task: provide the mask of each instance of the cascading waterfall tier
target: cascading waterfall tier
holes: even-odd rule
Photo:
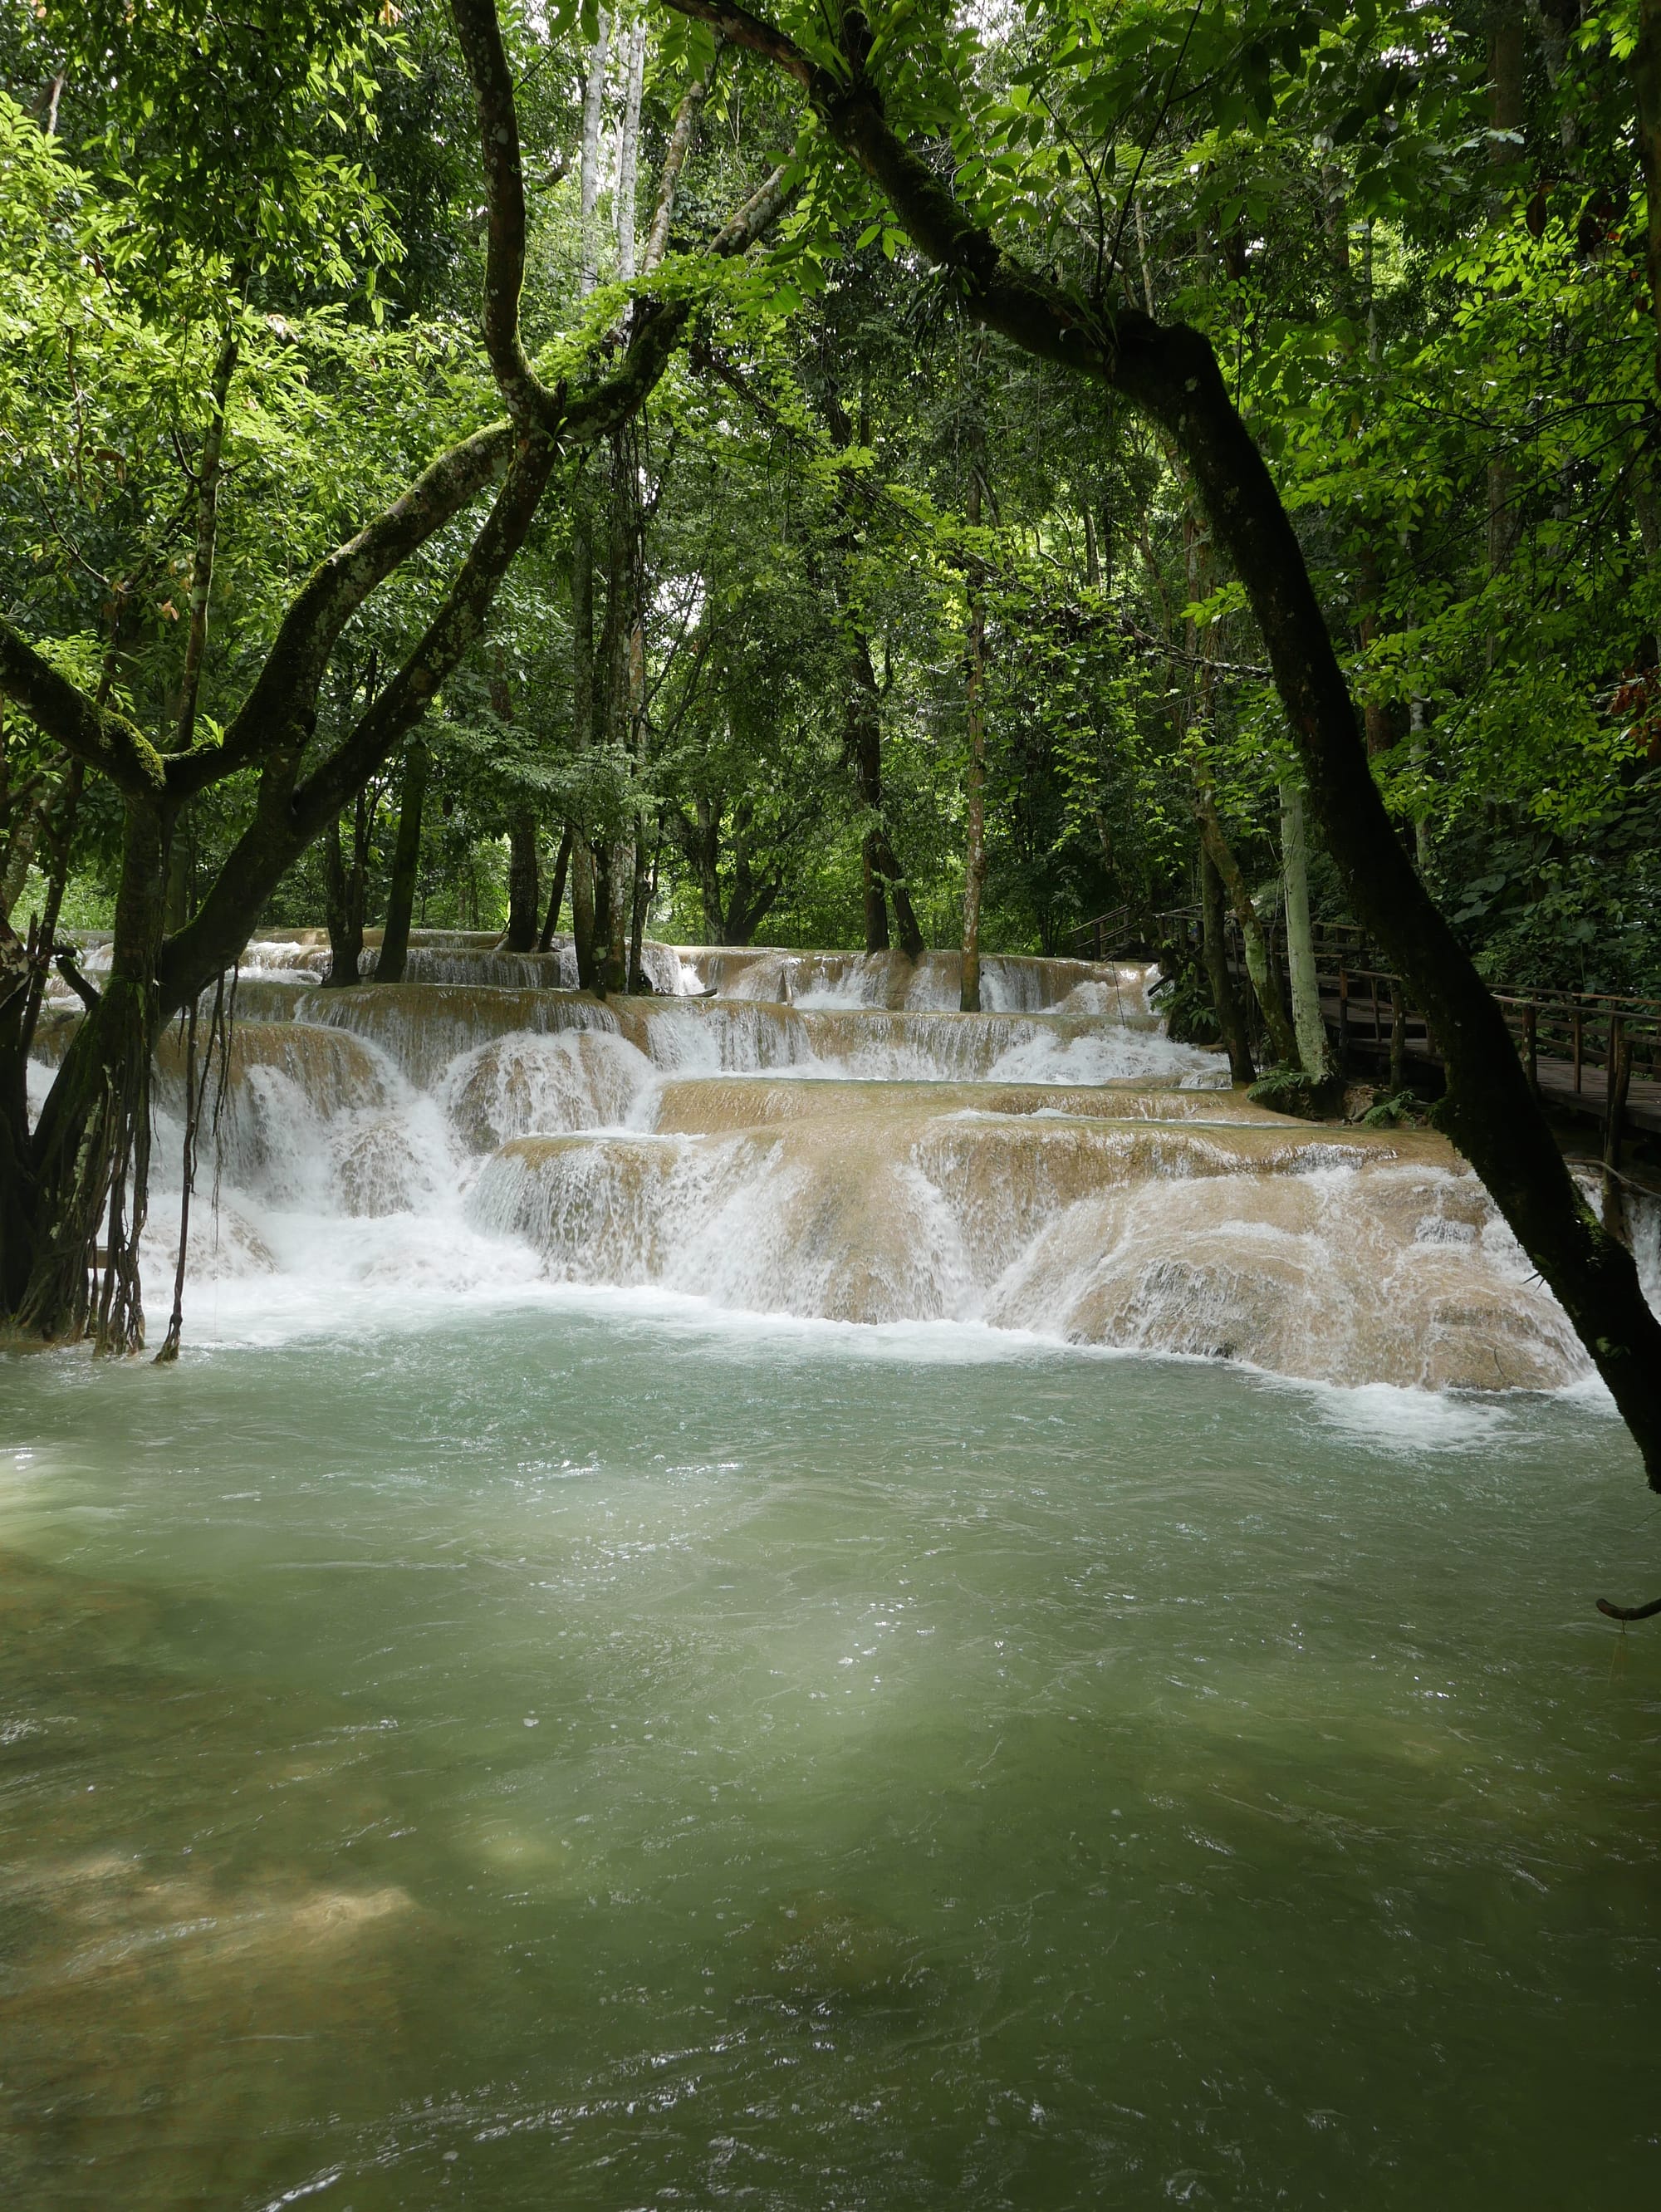
[[[403,982],[324,989],[327,938],[300,931],[249,947],[239,969],[229,1066],[202,1141],[221,1189],[214,1235],[192,1228],[192,1269],[293,1300],[325,1260],[329,1299],[417,1277],[437,1292],[528,1294],[536,1281],[687,1294],[730,1310],[865,1324],[961,1322],[1102,1347],[1234,1358],[1300,1379],[1463,1389],[1557,1389],[1588,1371],[1574,1335],[1467,1169],[1436,1135],[1310,1127],[1251,1103],[1216,1054],[1173,1042],[1149,1007],[1148,966],[1007,958],[985,963],[984,1013],[957,1012],[958,959],[650,946],[651,995],[601,1000],[573,990],[568,944],[544,954],[506,955],[483,934],[422,933]],[[175,1027],[157,1054],[158,1188],[149,1260],[166,1264],[167,1181],[182,1136],[184,1045]],[[42,1024],[41,1060],[61,1057],[74,1018],[64,1011]]]

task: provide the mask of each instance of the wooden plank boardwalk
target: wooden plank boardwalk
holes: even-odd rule
[[[1342,994],[1335,981],[1320,994],[1323,1016],[1335,1042],[1343,1037],[1350,1060],[1366,1063],[1368,1073],[1387,1072],[1391,1049],[1391,1010],[1387,998],[1381,1000],[1376,1027],[1370,994],[1364,1000]],[[1543,1102],[1552,1110],[1602,1124],[1608,1115],[1607,1065],[1584,1060],[1578,1075],[1572,1060],[1536,1053],[1536,1084]],[[1628,1127],[1661,1134],[1661,1079],[1634,1072],[1629,1078],[1624,1120]],[[1440,1078],[1442,1063],[1422,1017],[1409,1012],[1404,1018],[1403,1054],[1410,1088],[1414,1069],[1434,1069]]]
[[[1623,1133],[1661,1133],[1661,1001],[1621,994],[1500,985],[1491,988],[1543,1103],[1555,1113],[1599,1124],[1607,1160],[1616,1166]],[[1442,1058],[1423,1017],[1413,1007],[1403,987],[1355,927],[1317,926],[1314,949],[1322,1014],[1344,1067],[1387,1079],[1394,1059],[1407,1086],[1440,1087]],[[1093,920],[1075,933],[1075,949],[1086,957],[1111,958],[1131,948],[1185,940],[1197,953],[1201,923],[1197,908],[1178,908],[1136,922],[1127,907]],[[1279,915],[1264,916],[1271,968],[1284,990],[1285,958]],[[1244,980],[1243,945],[1231,918],[1227,939],[1228,967]],[[1613,1136],[1609,1127],[1612,1093],[1625,1089]]]

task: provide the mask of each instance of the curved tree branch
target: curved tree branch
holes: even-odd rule
[[[558,401],[536,375],[524,350],[518,322],[524,265],[526,222],[520,139],[512,76],[505,52],[495,0],[451,0],[452,15],[476,95],[487,200],[487,259],[482,328],[490,365],[510,414],[521,425],[540,417],[546,425],[550,408],[557,412]]]
[[[101,770],[124,793],[155,796],[164,788],[166,765],[162,756],[135,724],[117,710],[96,702],[61,674],[7,622],[0,618],[0,690],[16,702],[45,733],[76,759]]]
[[[165,763],[169,795],[183,797],[258,761],[299,727],[303,743],[329,659],[347,623],[379,586],[439,531],[465,509],[506,466],[514,447],[512,425],[500,422],[478,431],[438,458],[391,505],[320,562],[291,604],[257,678],[225,733],[222,743],[197,744]]]
[[[158,969],[163,1018],[177,1011],[239,957],[252,919],[288,867],[427,713],[438,691],[468,649],[483,633],[494,595],[529,532],[556,458],[553,442],[534,428],[520,440],[500,492],[442,605],[397,673],[342,743],[305,783],[291,793],[277,788],[263,797],[253,821],[240,836],[197,915],[163,949]]]

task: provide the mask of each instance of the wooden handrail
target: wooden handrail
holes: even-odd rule
[[[1532,989],[1507,983],[1492,989],[1537,1091],[1541,1061],[1567,1060],[1573,1071],[1573,1091],[1581,1093],[1587,1067],[1604,1073],[1605,1115],[1622,1116],[1614,1097],[1622,1058],[1632,1073],[1640,1052],[1654,1073],[1661,1076],[1661,1000],[1634,994],[1585,991],[1555,986]],[[1316,987],[1325,999],[1337,1001],[1336,1027],[1340,1054],[1353,1042],[1390,1050],[1392,1076],[1399,1080],[1411,1033],[1417,1045],[1434,1048],[1428,1021],[1409,999],[1400,977],[1380,963],[1359,924],[1318,923],[1313,931]],[[1155,932],[1192,941],[1201,925],[1198,908],[1168,908],[1149,917]],[[1128,906],[1084,926],[1074,939],[1129,922]],[[1274,964],[1284,967],[1283,938],[1276,917],[1264,917]],[[1227,926],[1230,965],[1244,965],[1237,927],[1230,916]],[[1097,935],[1096,957],[1109,957]]]

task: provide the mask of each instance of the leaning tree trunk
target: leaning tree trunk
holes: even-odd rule
[[[573,830],[569,822],[565,825],[557,852],[546,916],[536,946],[539,952],[547,953],[551,950],[563,903],[573,846]]]
[[[634,410],[663,374],[690,313],[682,302],[652,303],[636,315],[616,370],[578,400],[540,383],[524,356],[516,325],[526,228],[512,80],[492,0],[452,0],[452,9],[477,96],[488,205],[484,335],[494,374],[512,418],[460,441],[307,580],[283,617],[277,640],[242,702],[214,744],[165,755],[124,714],[89,698],[0,618],[0,685],[70,751],[106,774],[123,795],[129,820],[111,976],[102,997],[83,987],[90,1009],[30,1141],[37,1200],[27,1231],[35,1247],[23,1300],[14,1319],[52,1334],[95,1310],[105,1341],[134,1341],[142,1328],[135,1260],[147,1162],[149,1067],[161,1009],[185,1007],[239,955],[260,910],[286,870],[348,805],[427,711],[462,657],[482,641],[496,590],[527,537],[562,442],[601,439]],[[370,594],[500,477],[500,488],[444,598],[391,684],[379,692],[336,746],[300,778],[300,754],[315,724],[318,690],[343,629]],[[180,804],[247,769],[259,770],[252,815],[186,928],[162,941],[167,839]],[[743,252],[779,214],[786,189],[781,167],[715,237],[711,250],[722,258]],[[106,1199],[109,1221],[95,1302],[87,1276]]]
[[[1501,1012],[1397,841],[1368,765],[1355,712],[1294,532],[1252,435],[1232,404],[1212,349],[1199,334],[1180,325],[1145,334],[1149,360],[1123,381],[1179,441],[1257,615],[1313,809],[1357,918],[1385,953],[1428,1018],[1448,1081],[1437,1120],[1472,1164],[1521,1245],[1567,1312],[1641,1450],[1652,1487],[1661,1489],[1661,1324],[1647,1305],[1630,1250],[1603,1231],[1579,1193],[1531,1089]]]

